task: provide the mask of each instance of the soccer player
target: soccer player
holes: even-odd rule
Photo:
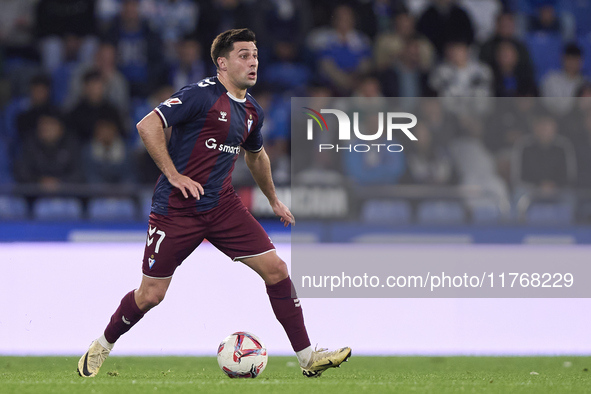
[[[338,366],[350,357],[352,349],[345,347],[334,351],[312,350],[304,323],[303,314],[285,263],[277,255],[268,235],[243,204],[231,185],[232,169],[241,149],[245,149],[245,160],[256,182],[269,201],[274,212],[286,226],[296,223],[289,209],[277,198],[272,178],[269,159],[263,147],[261,129],[264,118],[263,110],[246,90],[257,82],[258,56],[254,32],[247,29],[233,29],[216,36],[211,48],[212,59],[217,68],[217,76],[184,87],[146,116],[136,126],[149,153],[162,172],[154,192],[142,268],[143,275],[140,287],[124,296],[101,337],[94,341],[78,362],[78,373],[84,377],[95,377],[119,337],[140,321],[144,314],[163,300],[176,268],[206,239],[233,260],[242,262],[258,273],[264,281],[273,311],[286,332],[305,376],[316,377],[329,368]],[[172,126],[171,136],[167,147],[164,129]]]

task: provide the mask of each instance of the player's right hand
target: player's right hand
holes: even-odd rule
[[[189,193],[198,200],[200,200],[200,196],[204,194],[203,188],[201,184],[182,174],[179,173],[169,178],[168,179],[171,185],[181,190],[182,193],[185,198],[188,198]]]

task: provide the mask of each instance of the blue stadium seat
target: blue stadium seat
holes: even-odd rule
[[[526,213],[526,223],[532,225],[569,225],[573,223],[574,209],[573,205],[568,203],[556,203],[538,202],[536,203],[532,203]]]
[[[536,69],[536,82],[539,83],[548,71],[561,69],[563,44],[561,36],[558,34],[542,33],[531,33],[526,36],[525,41]]]
[[[471,207],[471,216],[473,224],[496,224],[500,222],[502,218],[502,214],[497,204],[492,201],[489,202],[477,204]]]
[[[151,212],[152,200],[153,193],[151,191],[149,192],[142,192],[140,196],[141,212],[140,210],[141,218],[142,219],[147,219],[147,218]]]
[[[90,220],[105,221],[131,221],[136,219],[137,215],[136,205],[131,198],[97,198],[89,201],[88,210],[88,217]]]
[[[8,152],[14,157],[14,153],[20,146],[20,144],[17,127],[17,121],[18,115],[29,108],[30,104],[30,99],[26,98],[12,98],[5,107],[3,119],[2,118],[3,125],[2,130],[3,134],[3,138],[10,148],[11,148],[12,152]]]
[[[387,224],[400,225],[410,223],[412,218],[412,209],[410,205],[407,201],[397,200],[390,201],[380,200],[368,200],[363,206],[361,218],[365,223],[376,224]]]
[[[433,201],[427,201],[419,203],[417,214],[417,220],[419,224],[461,224],[465,222],[466,217],[466,213],[461,203],[456,201],[435,200]]]
[[[78,220],[82,218],[82,204],[77,198],[59,198],[55,197],[53,198],[40,198],[35,201],[33,208],[33,217],[37,220],[53,220],[57,221],[64,220]]]
[[[5,220],[22,220],[27,218],[28,211],[26,202],[23,198],[19,197],[5,196],[0,196],[0,219]]]

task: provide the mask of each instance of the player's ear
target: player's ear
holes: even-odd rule
[[[219,69],[223,71],[227,71],[226,58],[222,57],[218,57],[217,61]]]

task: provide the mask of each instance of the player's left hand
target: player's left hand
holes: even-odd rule
[[[273,211],[275,215],[280,217],[281,222],[283,222],[286,228],[289,224],[295,225],[295,219],[293,215],[290,211],[288,207],[279,200],[277,199],[275,203],[271,204]]]

